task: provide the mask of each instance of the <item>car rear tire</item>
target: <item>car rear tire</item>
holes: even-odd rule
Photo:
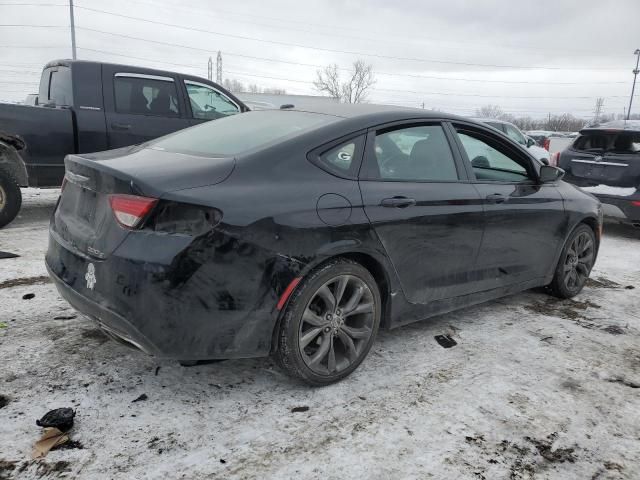
[[[348,259],[338,258],[318,267],[302,280],[291,296],[282,317],[275,356],[278,364],[291,376],[313,386],[323,386],[339,381],[354,371],[366,357],[376,337],[381,317],[381,300],[378,286],[369,271],[359,264]]]
[[[562,251],[553,279],[549,286],[552,294],[557,297],[562,298],[570,298],[580,293],[588,278],[594,263],[596,254],[596,241],[594,232],[587,224],[580,224],[572,233],[569,237]]]
[[[0,228],[1,228],[13,221],[17,215],[21,207],[22,199],[20,188],[17,181],[10,173],[3,169],[0,169]]]

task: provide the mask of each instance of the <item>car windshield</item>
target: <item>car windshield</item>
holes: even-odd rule
[[[223,118],[180,131],[150,142],[149,148],[203,156],[218,156],[235,155],[252,150],[282,140],[294,137],[319,126],[333,122],[338,121],[341,117],[305,112],[276,110],[278,111],[255,111]]]
[[[587,131],[580,134],[573,146],[574,150],[585,151],[608,152],[623,154],[636,154],[640,153],[640,132]]]

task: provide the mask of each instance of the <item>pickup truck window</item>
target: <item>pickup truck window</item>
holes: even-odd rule
[[[185,84],[189,98],[192,112],[194,118],[210,120],[220,118],[224,116],[235,114],[241,112],[238,105],[220,92],[209,86],[197,82],[185,80]]]
[[[116,112],[126,114],[156,115],[166,117],[179,116],[178,96],[175,82],[169,77],[161,77],[138,74],[116,73],[114,77],[115,100]]]
[[[62,66],[50,70],[49,77],[49,86],[47,94],[47,103],[52,103],[58,106],[69,106],[73,104],[72,99],[72,93],[71,70],[67,67],[62,67]]]

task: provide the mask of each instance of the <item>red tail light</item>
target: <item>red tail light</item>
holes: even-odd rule
[[[549,164],[552,166],[558,166],[559,160],[560,152],[556,152],[550,156],[550,159]]]
[[[119,224],[126,228],[134,229],[138,227],[156,204],[158,199],[129,195],[119,194],[109,195],[110,205]]]
[[[639,207],[640,207],[640,201],[632,201],[632,203],[631,201],[632,205]]]
[[[550,138],[546,137],[545,138],[543,142],[543,148],[549,151],[550,145]]]

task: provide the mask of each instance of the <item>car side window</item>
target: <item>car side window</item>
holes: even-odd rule
[[[324,153],[324,154],[320,156],[320,160],[331,168],[339,171],[343,173],[348,173],[351,169],[356,149],[356,141],[349,141]]]
[[[165,116],[179,116],[178,96],[175,83],[172,78],[138,74],[116,74],[114,78],[115,100],[116,111],[120,113]]]
[[[510,182],[519,182],[527,180],[529,178],[526,166],[523,164],[524,160],[518,159],[512,154],[506,150],[501,149],[498,143],[483,135],[468,131],[458,129],[457,133],[468,160],[471,164],[472,168],[477,179],[483,181]]]
[[[459,179],[453,155],[442,125],[421,125],[376,132],[373,159],[369,159],[369,167],[366,176],[376,179],[387,180],[426,181],[455,181]]]
[[[506,124],[505,126],[506,132],[507,135],[513,140],[522,145],[526,145],[526,140],[522,133],[511,125]]]
[[[238,105],[222,93],[209,86],[196,82],[185,80],[185,84],[190,102],[193,118],[211,120],[239,113],[240,109]]]

